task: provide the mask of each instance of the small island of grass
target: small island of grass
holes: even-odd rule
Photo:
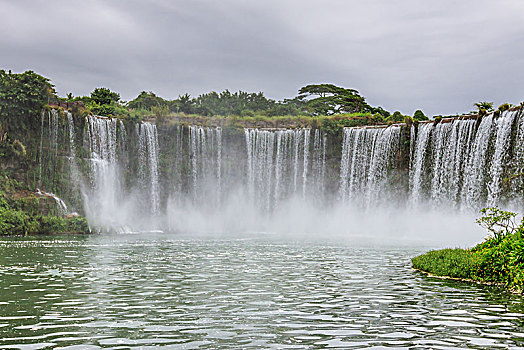
[[[501,210],[497,208],[487,208],[482,210],[483,216],[476,221],[490,232],[487,239],[483,242],[470,249],[446,249],[430,251],[412,259],[413,268],[431,275],[449,278],[466,280],[486,284],[495,284],[502,285],[509,290],[521,293],[524,292],[524,218],[519,224],[516,220],[517,214]]]

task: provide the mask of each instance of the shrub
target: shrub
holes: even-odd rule
[[[412,259],[413,267],[420,270],[425,271],[438,276],[447,276],[455,278],[471,279],[475,279],[478,268],[479,262],[477,254],[469,250],[459,249],[444,249],[431,251],[425,254]]]
[[[497,208],[486,208],[481,211],[483,216],[477,220],[480,225],[488,230],[490,234],[487,239],[470,250],[458,249],[447,249],[432,251],[412,259],[413,267],[417,269],[441,276],[464,278],[485,282],[493,282],[503,284],[508,288],[524,291],[524,220],[518,225],[515,220],[516,213],[503,211]]]

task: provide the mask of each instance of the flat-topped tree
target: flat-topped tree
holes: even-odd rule
[[[329,115],[345,113],[356,113],[370,110],[370,106],[365,102],[365,98],[361,96],[357,90],[339,87],[332,84],[317,84],[313,85],[308,85],[299,89],[299,97],[306,100],[306,109],[313,115]]]

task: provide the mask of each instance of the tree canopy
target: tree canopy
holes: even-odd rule
[[[418,110],[414,112],[413,118],[414,120],[421,121],[429,120],[429,118],[424,114],[422,110]]]
[[[299,97],[306,100],[306,109],[313,115],[329,115],[345,113],[355,113],[369,111],[371,107],[366,103],[364,97],[361,96],[357,90],[339,87],[332,84],[318,84],[314,85],[308,85],[299,89]]]
[[[97,88],[92,91],[90,96],[92,101],[101,105],[109,105],[113,102],[118,103],[120,99],[120,95],[118,93],[114,92],[113,92],[107,88],[106,88],[100,87],[102,88]]]
[[[23,73],[11,73],[10,71],[0,70],[0,116],[5,117],[16,114],[26,116],[30,116],[35,114],[39,114],[45,104],[50,96],[54,95],[54,87],[50,82],[50,80],[32,71],[27,71]]]

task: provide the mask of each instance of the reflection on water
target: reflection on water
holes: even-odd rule
[[[104,348],[155,347],[161,345],[176,348],[247,348],[270,347],[281,348],[328,347],[359,348],[366,347],[473,348],[524,346],[524,301],[523,297],[502,293],[494,288],[428,278],[410,270],[410,258],[426,248],[362,247],[331,243],[283,241],[267,236],[255,238],[200,239],[170,235],[151,234],[53,238],[4,238],[0,242],[0,348],[35,348],[50,347]]]

